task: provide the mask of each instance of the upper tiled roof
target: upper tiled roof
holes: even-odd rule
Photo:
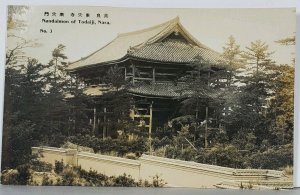
[[[88,56],[70,64],[67,70],[72,71],[94,65],[97,65],[115,63],[123,60],[127,57],[131,55],[134,57],[138,57],[164,61],[172,61],[172,58],[180,62],[190,62],[195,55],[203,55],[204,59],[215,63],[218,59],[219,54],[201,43],[192,36],[181,24],[178,17],[176,18],[161,24],[141,30],[128,33],[124,33],[119,35],[109,43],[100,49]],[[160,45],[162,40],[173,32],[179,32],[188,42],[186,45],[174,42],[170,42]],[[156,59],[152,52],[156,50],[163,51],[159,59]],[[138,52],[139,48],[142,51]],[[171,55],[167,56],[168,52]],[[185,53],[183,55],[179,52]],[[164,49],[168,50],[167,53]],[[171,50],[175,48],[175,51]],[[188,51],[190,48],[190,54]],[[132,53],[133,49],[135,52]]]
[[[163,42],[158,42],[150,44],[146,44],[136,49],[133,48],[129,55],[135,57],[142,59],[149,60],[164,62],[168,62],[185,63],[189,64],[198,61],[200,57],[204,62],[214,64],[220,64],[221,60],[220,54],[212,50],[205,47],[200,47],[196,45],[193,45],[183,41],[174,39],[169,39]]]

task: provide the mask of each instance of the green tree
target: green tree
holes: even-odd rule
[[[271,103],[271,111],[273,115],[274,119],[273,126],[270,130],[273,136],[272,143],[277,145],[282,144],[289,144],[293,142],[294,117],[294,59],[293,57],[293,63],[290,65],[281,65],[277,67],[276,72],[277,70],[277,75],[274,80],[275,84],[275,95]],[[286,38],[275,41],[281,45],[290,46],[295,45],[295,36]]]
[[[49,63],[48,66],[49,72],[50,74],[49,79],[49,83],[51,84],[50,88],[51,86],[50,90],[51,93],[56,92],[62,92],[65,90],[67,81],[70,81],[70,77],[65,69],[66,69],[67,65],[67,62],[65,61],[67,58],[67,57],[64,52],[65,48],[65,46],[61,44],[60,44],[55,48],[53,49],[52,54],[52,58]],[[55,90],[53,91],[51,91],[51,90]]]
[[[7,30],[20,30],[27,26],[26,25],[25,21],[17,18],[17,16],[24,15],[29,8],[28,6],[13,5],[9,5],[11,6],[8,6],[7,26]]]
[[[231,35],[228,40],[228,41],[223,48],[223,52],[222,55],[224,62],[227,66],[230,66],[227,68],[230,72],[230,76],[229,81],[232,81],[233,74],[236,69],[243,67],[244,63],[244,61],[241,57],[242,52],[240,48],[240,45],[237,44],[235,38]]]
[[[261,143],[263,139],[268,139],[269,133],[268,128],[270,124],[270,121],[266,115],[266,100],[274,95],[274,84],[273,77],[277,74],[274,70],[274,62],[270,59],[272,52],[268,52],[268,46],[264,42],[257,40],[259,41],[252,42],[250,46],[245,48],[246,50],[243,55],[249,64],[246,66],[254,67],[255,69],[254,73],[248,75],[244,73],[238,76],[237,75],[238,82],[235,88],[229,93],[227,93],[225,105],[230,108],[230,113],[224,116],[224,122],[230,138],[231,139],[240,133],[253,133],[257,138],[257,144]]]
[[[6,68],[6,72],[4,112],[3,141],[3,154],[2,167],[13,167],[26,162],[29,158],[31,149],[30,147],[37,143],[37,141],[40,137],[40,133],[38,130],[41,124],[40,122],[44,112],[43,101],[43,96],[44,79],[42,74],[39,73],[45,68],[34,59],[28,59],[26,66],[21,66],[19,70],[9,67]]]
[[[286,38],[285,38],[275,41],[275,42],[280,44],[283,45],[289,46],[290,45],[296,45],[296,37],[295,36],[291,36]]]
[[[123,70],[121,67],[115,66],[109,69],[106,73],[104,79],[105,83],[109,89],[107,93],[102,96],[100,104],[104,107],[111,113],[108,120],[104,121],[105,125],[110,128],[110,131],[116,134],[116,130],[123,130],[128,132],[134,129],[134,123],[130,117],[130,110],[133,104],[133,100],[128,93],[128,89],[130,85],[129,82],[125,81]]]
[[[262,40],[256,40],[255,42],[251,42],[249,47],[248,45],[246,48],[246,49],[243,54],[243,57],[247,60],[248,64],[253,65],[255,66],[256,70],[256,74],[260,73],[259,72],[259,69],[262,68],[267,65],[270,65],[272,61],[271,60],[270,58],[271,56],[274,52],[270,52],[268,51],[269,47],[266,43],[261,41]]]

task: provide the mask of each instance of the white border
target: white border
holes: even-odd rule
[[[0,124],[0,152],[2,147],[2,136],[3,114],[4,80],[5,49],[6,35],[6,12],[7,14],[6,6],[9,5],[84,5],[126,7],[136,7],[159,8],[270,8],[293,7],[297,7],[297,28],[296,40],[300,40],[300,35],[299,31],[300,23],[300,1],[294,0],[150,0],[78,0],[1,0],[0,3],[0,60]],[[300,187],[300,143],[297,141],[300,140],[300,135],[299,131],[300,127],[300,69],[299,65],[297,66],[299,60],[300,60],[298,52],[296,52],[295,81],[295,112],[294,155],[294,187]],[[297,44],[295,51],[300,51],[300,44]]]
[[[295,7],[296,0],[150,0],[152,1],[146,0],[3,0],[4,4],[27,5],[90,5],[124,7],[137,7],[160,8],[162,7],[167,8],[270,8],[291,7]]]

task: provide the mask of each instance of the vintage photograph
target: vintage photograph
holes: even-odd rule
[[[130,8],[88,6],[12,6],[8,8],[5,73],[4,110],[2,146],[1,183],[6,185],[65,186],[179,187],[257,190],[280,190],[293,188],[294,80],[296,17],[295,8],[210,9]]]

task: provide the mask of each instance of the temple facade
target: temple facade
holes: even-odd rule
[[[205,126],[206,130],[220,128],[221,124],[219,118],[212,115],[215,111],[214,106],[209,104],[209,99],[215,94],[209,94],[209,90],[201,90],[201,85],[198,87],[188,82],[188,78],[201,78],[207,86],[207,88],[212,88],[216,91],[225,89],[228,84],[228,72],[220,54],[206,46],[194,38],[183,26],[178,17],[164,23],[148,28],[128,33],[120,34],[105,46],[90,55],[71,64],[67,67],[69,72],[76,75],[85,85],[85,93],[96,100],[111,88],[103,83],[103,78],[110,67],[119,66],[122,70],[123,79],[131,84],[127,91],[134,100],[130,114],[131,118],[135,121],[139,121],[139,125],[143,126],[149,131],[149,135],[158,128],[161,128],[179,115],[178,113],[183,100],[192,97],[196,95],[203,99],[203,106],[195,107],[194,116],[206,122]],[[102,103],[91,105],[93,111],[93,115],[90,120],[94,130],[99,132],[103,137],[111,135],[110,134],[104,124],[109,116],[109,109]]]

